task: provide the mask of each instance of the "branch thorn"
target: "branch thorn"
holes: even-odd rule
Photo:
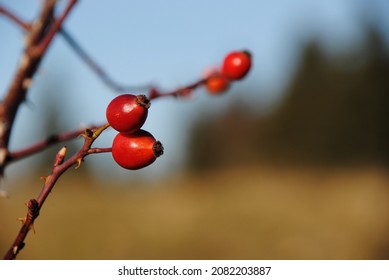
[[[79,157],[81,158],[76,159],[77,164],[75,168],[76,169],[78,169],[81,165],[83,161],[83,158]]]
[[[41,176],[40,179],[44,181],[45,185],[46,184],[50,176],[50,175],[46,176]]]
[[[35,228],[33,223],[29,226],[29,230],[32,230],[35,235],[36,233]],[[27,218],[25,217],[23,218],[18,218],[17,220],[21,222],[23,224],[26,222]]]

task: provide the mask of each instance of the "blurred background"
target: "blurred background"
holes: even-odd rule
[[[253,55],[253,69],[245,79],[233,84],[230,91],[219,97],[210,96],[201,88],[190,101],[166,98],[152,102],[145,128],[164,144],[166,153],[151,166],[136,172],[120,169],[108,154],[89,156],[80,170],[71,170],[62,177],[47,201],[36,224],[37,233],[28,235],[26,247],[19,255],[19,259],[389,259],[389,172],[389,109],[389,2],[383,0],[277,1],[140,1],[100,1],[82,0],[76,6],[63,26],[118,83],[137,87],[151,83],[166,91],[197,81],[207,68],[220,65],[224,55],[232,50],[249,49]],[[34,80],[26,102],[18,114],[11,139],[11,150],[17,150],[51,134],[105,122],[105,109],[110,100],[117,94],[103,84],[78,57],[59,34],[53,42]],[[55,146],[40,154],[9,166],[1,187],[9,196],[0,200],[0,251],[7,251],[20,226],[16,219],[25,215],[25,201],[38,195],[42,183],[39,178],[49,173],[54,156],[61,146]],[[24,33],[7,19],[0,17],[0,91],[4,95],[14,74],[23,45]],[[33,19],[39,11],[40,1],[13,0],[0,2],[27,20]],[[109,130],[95,144],[100,147],[109,147],[115,133]],[[67,143],[70,155],[80,147],[82,138]],[[67,1],[60,1],[62,8]]]

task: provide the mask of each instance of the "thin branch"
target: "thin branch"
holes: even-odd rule
[[[93,130],[87,129],[83,135],[85,139],[84,143],[80,150],[67,160],[65,160],[66,152],[66,147],[64,147],[56,154],[51,174],[43,178],[45,182],[40,193],[36,199],[30,199],[27,205],[28,210],[25,218],[20,219],[23,223],[23,224],[18,233],[15,240],[5,255],[3,259],[14,259],[20,251],[25,245],[24,241],[31,229],[33,229],[34,223],[39,214],[42,207],[48,196],[54,187],[57,181],[63,173],[73,166],[79,167],[85,157],[91,154],[97,153],[110,152],[112,148],[91,148],[91,146],[95,140],[103,131],[109,127],[109,123],[104,125]]]
[[[195,89],[205,84],[207,80],[207,78],[203,79],[201,79],[187,86],[178,88],[178,89],[168,92],[161,92],[155,88],[151,89],[151,90],[148,97],[150,100],[156,99],[162,97],[166,97],[170,96],[177,97],[186,97],[191,95]]]
[[[122,85],[113,80],[103,69],[102,67],[98,65],[96,61],[88,54],[74,38],[74,37],[70,35],[68,31],[67,31],[62,27],[60,32],[62,36],[68,44],[79,57],[101,80],[108,87],[115,92],[120,93],[124,93],[128,92],[135,93],[147,91],[150,89],[150,86],[140,86]]]
[[[92,148],[88,150],[88,154],[106,153],[110,153],[112,152],[112,148],[110,147],[106,147],[108,148]]]
[[[11,151],[9,152],[7,160],[9,164],[10,163],[27,157],[35,154],[42,151],[55,144],[71,140],[81,135],[85,131],[85,127],[81,129],[79,129],[62,133],[56,134],[51,135],[40,141],[36,143],[22,149],[13,152]],[[99,126],[92,126],[88,129],[93,130]]]
[[[0,14],[2,14],[19,26],[27,31],[30,30],[31,26],[29,23],[27,23],[24,21],[18,16],[13,12],[12,12],[7,8],[3,7],[5,6],[0,5]]]
[[[65,19],[68,15],[69,14],[73,7],[77,2],[77,0],[69,0],[69,2],[62,14],[51,24],[49,29],[46,34],[36,47],[37,49],[36,51],[41,54],[45,52],[56,34],[60,31],[63,23]]]

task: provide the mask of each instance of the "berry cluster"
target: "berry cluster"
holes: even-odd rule
[[[206,78],[205,82],[205,86],[209,93],[216,95],[225,92],[229,87],[232,81],[242,80],[249,71],[251,67],[251,55],[249,51],[244,50],[242,51],[234,51],[229,53],[224,59],[221,69],[213,72]]]
[[[191,93],[193,89],[201,85],[205,86],[208,92],[213,95],[217,95],[227,90],[230,86],[231,82],[240,80],[245,77],[251,67],[251,54],[246,50],[231,52],[225,57],[221,68],[207,75],[206,78],[192,85],[170,93],[161,93],[154,88],[150,92],[150,97],[148,98],[144,95],[139,95],[125,94],[118,96],[111,101],[107,107],[106,112],[106,117],[110,126],[118,132],[113,141],[112,148],[112,155],[115,161],[123,168],[133,170],[139,169],[147,166],[154,162],[156,158],[163,154],[163,145],[158,141],[148,132],[141,129],[146,120],[151,99],[163,96],[173,95],[174,96],[184,96]]]
[[[163,145],[158,141],[148,132],[141,129],[146,120],[150,103],[149,99],[144,95],[123,94],[113,99],[106,108],[106,117],[110,126],[118,132],[113,141],[112,148],[112,155],[117,164],[126,169],[134,170],[142,168],[147,166],[154,162],[156,158],[163,154]]]

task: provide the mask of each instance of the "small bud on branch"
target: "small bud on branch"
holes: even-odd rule
[[[60,151],[57,154],[55,158],[54,167],[58,167],[57,166],[62,164],[64,161],[66,154],[66,146],[62,147]]]

